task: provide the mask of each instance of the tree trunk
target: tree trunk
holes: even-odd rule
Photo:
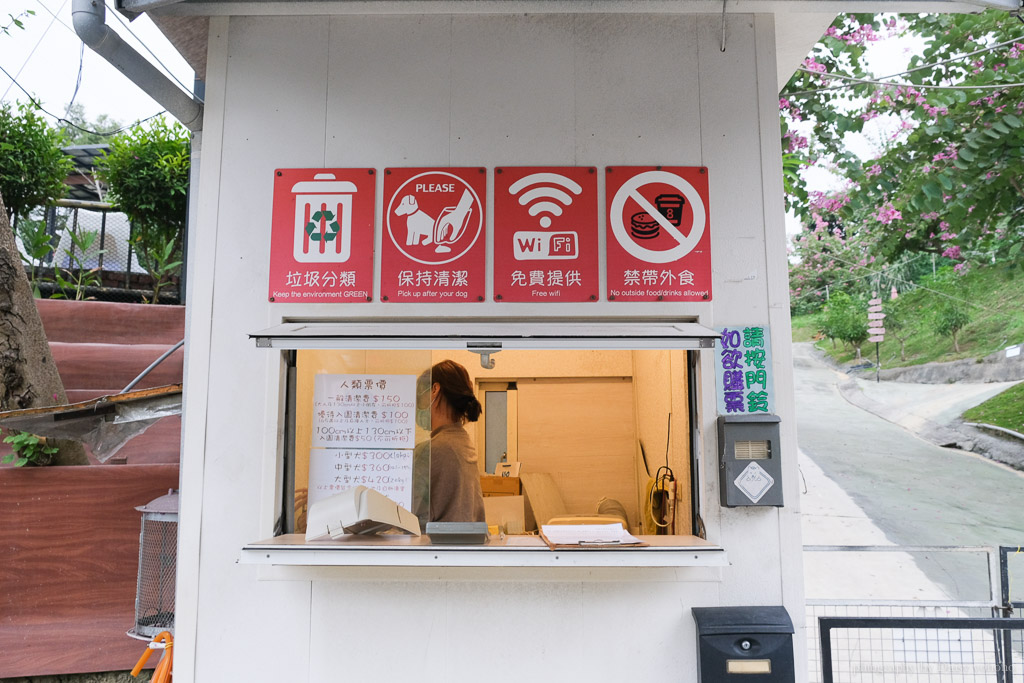
[[[47,341],[29,283],[25,273],[3,202],[0,196],[0,380],[0,411],[16,410],[66,404],[67,398]],[[49,444],[60,448],[53,464],[70,465],[89,464],[80,442],[50,439]]]
[[[903,340],[899,340],[900,342],[900,357],[902,362],[906,362],[905,347],[905,341]]]
[[[952,336],[954,347],[955,354],[960,352],[958,343],[957,334],[957,330],[952,330]]]

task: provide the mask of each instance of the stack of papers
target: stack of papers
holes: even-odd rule
[[[619,524],[581,525],[542,525],[541,530],[541,535],[550,547],[578,547],[646,545],[643,541],[630,534]]]

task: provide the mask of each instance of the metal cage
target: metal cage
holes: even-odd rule
[[[175,595],[178,518],[178,491],[172,490],[167,494],[136,508],[142,515],[134,626],[127,635],[148,641],[163,631],[173,631],[175,616]]]

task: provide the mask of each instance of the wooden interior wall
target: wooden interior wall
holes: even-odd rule
[[[518,449],[523,471],[551,473],[570,514],[596,513],[599,499],[605,497],[616,499],[625,507],[631,525],[637,524],[638,514],[634,460],[636,437],[632,381],[628,378],[592,378],[567,380],[549,379],[520,379],[518,383]]]
[[[676,516],[676,533],[689,534],[692,528],[690,502],[691,479],[689,402],[687,384],[686,350],[639,350],[633,352],[634,369],[633,374],[637,421],[638,438],[643,443],[647,461],[646,469],[642,457],[638,457],[638,495],[645,496],[648,479],[656,475],[659,467],[667,464],[672,469],[677,485]],[[668,422],[671,413],[671,430]]]
[[[133,626],[141,514],[134,509],[178,487],[178,465],[125,465],[0,469],[0,678],[124,670],[131,669],[143,651],[145,644],[124,634]]]

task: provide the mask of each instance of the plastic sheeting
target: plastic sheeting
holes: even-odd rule
[[[180,414],[182,405],[180,385],[154,390],[150,389],[113,396],[107,396],[78,404],[0,413],[0,426],[8,429],[28,432],[49,438],[78,440],[89,446],[96,458],[102,463],[110,459],[131,439],[141,434],[161,418]]]

